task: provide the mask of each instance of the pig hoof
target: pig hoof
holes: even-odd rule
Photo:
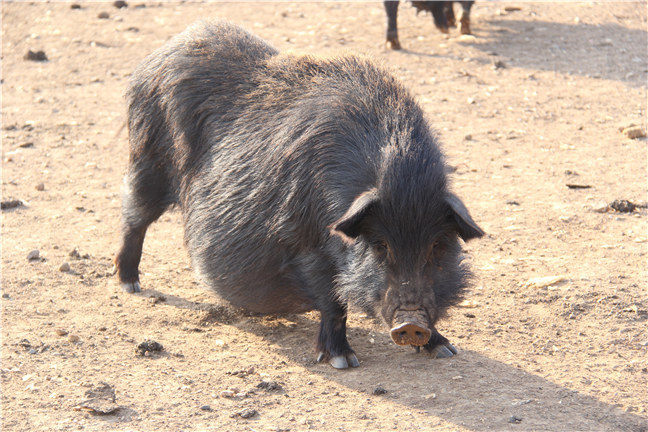
[[[330,358],[329,362],[334,368],[339,369],[345,369],[349,367],[356,367],[361,366],[355,354],[354,353],[350,353],[346,355],[341,355]],[[317,358],[318,363],[323,361],[326,357],[325,352],[319,352]]]
[[[435,347],[430,351],[433,358],[439,359],[442,358],[446,358],[454,356],[457,352],[456,348],[451,345],[447,346],[443,345],[439,345]]]
[[[350,367],[358,367],[361,365],[360,364],[355,354],[353,353],[351,353],[346,356],[347,360]]]
[[[330,363],[334,368],[339,369],[345,369],[349,367],[347,359],[343,356],[335,356],[330,359]]]
[[[141,292],[141,287],[139,281],[135,281],[133,282],[122,282],[121,285],[122,290],[127,293],[134,293]]]

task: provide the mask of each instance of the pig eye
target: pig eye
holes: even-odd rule
[[[386,242],[382,241],[380,241],[373,244],[373,247],[376,253],[381,259],[385,259],[387,256],[389,252],[389,247]]]
[[[426,260],[428,264],[436,262],[440,256],[442,252],[442,247],[439,240],[435,240],[429,247],[428,251],[427,260]]]

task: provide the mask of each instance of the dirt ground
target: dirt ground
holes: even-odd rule
[[[648,370],[647,209],[640,208],[631,213],[595,211],[618,198],[645,204],[647,189],[647,140],[627,138],[618,128],[634,123],[646,129],[647,30],[646,3],[477,3],[473,9],[474,39],[438,33],[429,16],[419,15],[406,3],[399,8],[400,38],[405,50],[395,53],[384,48],[385,18],[382,3],[149,3],[117,9],[110,3],[84,3],[72,10],[69,3],[2,3],[2,200],[23,200],[23,206],[2,210],[2,431],[143,431],[462,430],[648,431]],[[281,49],[331,54],[343,50],[366,54],[389,68],[413,91],[438,131],[450,164],[452,185],[489,235],[466,246],[476,278],[464,307],[454,309],[439,329],[461,350],[458,356],[438,361],[391,343],[386,328],[354,311],[350,316],[349,339],[361,362],[360,368],[340,371],[314,361],[318,313],[281,317],[255,317],[227,310],[211,292],[195,283],[183,242],[179,212],[166,213],[149,231],[141,267],[144,291],[138,296],[121,292],[110,268],[118,245],[121,179],[127,159],[124,92],[132,69],[147,54],[194,21],[209,16],[235,21]],[[104,402],[111,414],[92,412],[85,393],[104,381],[115,391],[115,401]],[[163,352],[137,356],[135,346],[148,338],[163,344]],[[49,61],[40,62],[23,59],[28,50],[43,50]],[[564,279],[547,287],[529,280],[551,275]],[[277,383],[267,390],[256,386],[263,381]],[[40,258],[26,258],[36,248]]]

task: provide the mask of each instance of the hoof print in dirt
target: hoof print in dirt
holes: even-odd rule
[[[116,404],[116,400],[115,391],[113,387],[105,382],[101,382],[96,386],[86,391],[85,396],[87,398],[73,409],[79,411],[86,411],[98,415],[107,415],[112,414],[119,410],[120,406]]]
[[[164,348],[161,344],[155,341],[151,340],[146,340],[138,345],[136,349],[136,354],[140,356],[150,356],[162,352]]]

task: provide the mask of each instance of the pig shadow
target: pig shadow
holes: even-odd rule
[[[331,381],[368,396],[384,398],[409,410],[445,420],[461,427],[476,431],[505,430],[517,428],[528,430],[615,430],[648,432],[648,419],[634,414],[624,412],[615,406],[557,384],[538,376],[471,350],[462,350],[458,340],[459,355],[449,359],[432,359],[426,354],[416,354],[413,350],[395,347],[384,330],[371,329],[371,320],[368,326],[358,327],[352,324],[358,319],[353,316],[348,331],[349,341],[356,351],[361,363],[359,368],[338,371],[328,365],[315,362],[314,343],[319,327],[319,321],[312,315],[283,315],[280,325],[271,325],[278,318],[240,312],[218,303],[210,304],[190,301],[165,294],[168,305],[184,309],[207,311],[198,324],[207,327],[227,324],[236,327],[239,331],[253,333],[271,345],[282,347],[280,355]],[[388,392],[381,396],[371,396],[378,383]],[[146,289],[142,294],[146,295],[158,292]]]
[[[643,30],[626,28],[620,25],[611,23],[599,25],[580,23],[569,24],[544,21],[531,22],[519,20],[496,19],[488,20],[489,30],[487,34],[478,38],[485,40],[473,45],[478,49],[489,53],[494,52],[509,60],[511,66],[585,76],[625,82],[635,87],[645,86],[645,73],[648,66],[648,57],[645,48],[648,41],[648,33]],[[641,48],[633,51],[632,46]]]
[[[480,29],[476,24],[476,41],[465,43],[489,55],[474,60],[483,64],[488,64],[499,58],[505,60],[506,65],[534,70],[553,71],[562,73],[624,82],[633,87],[637,88],[645,85],[646,73],[648,69],[648,53],[645,48],[648,43],[648,32],[637,29],[631,29],[612,23],[597,25],[580,23],[569,24],[544,21],[528,21],[509,19],[485,19]],[[429,54],[403,49],[401,53],[423,57],[442,58],[447,56],[435,54]],[[461,40],[454,43],[464,44]]]

